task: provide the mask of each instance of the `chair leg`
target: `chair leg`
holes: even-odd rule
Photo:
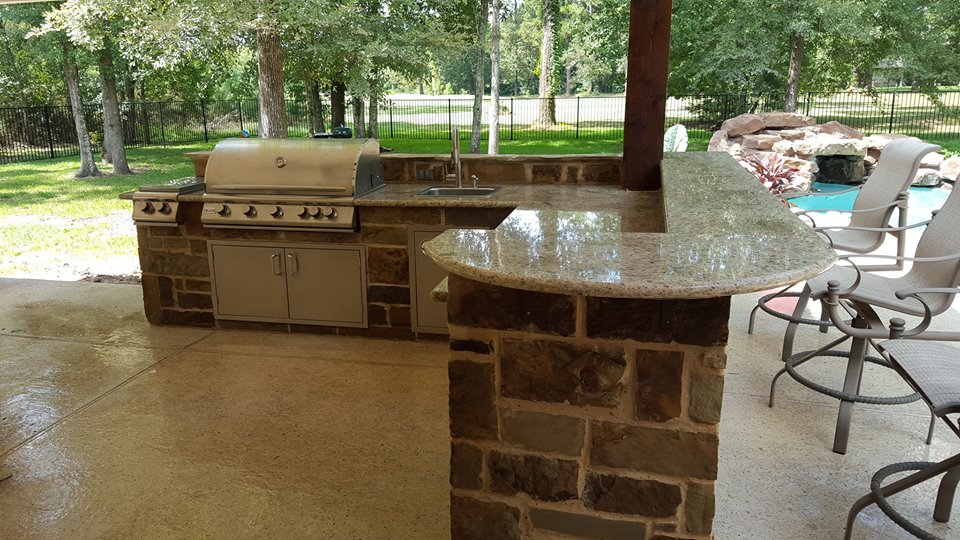
[[[935,521],[942,523],[948,522],[950,517],[957,485],[960,480],[960,468],[954,468],[945,474],[940,484],[938,491],[934,513],[934,517]]]
[[[931,419],[926,440],[926,445],[930,445],[932,443],[932,439],[934,434],[936,423],[937,418],[932,409],[930,411]]]
[[[865,360],[867,340],[859,338],[853,338],[851,345],[851,352],[848,363],[843,388],[843,392],[847,394],[859,394]],[[833,452],[841,454],[846,453],[851,421],[855,403],[851,401],[841,401],[835,433]],[[867,328],[867,323],[863,318],[857,317],[852,324],[856,328]]]
[[[862,497],[855,502],[848,514],[845,532],[844,540],[850,540],[857,515],[868,506],[876,502],[875,494],[871,493]]]
[[[748,331],[748,335],[752,335],[754,331],[755,321],[756,316],[757,312],[760,308],[759,302],[758,304],[754,306],[750,313],[749,318]]]
[[[822,322],[829,323],[830,319],[829,311],[825,307],[821,305],[821,312],[820,319]],[[819,332],[824,334],[828,333],[829,329],[829,324],[824,324],[819,326]]]
[[[805,286],[798,299],[798,301],[792,316],[793,320],[788,323],[784,338],[781,359],[784,363],[793,353],[794,339],[799,326],[798,320],[803,318],[804,311],[809,300],[811,291],[808,285]]]

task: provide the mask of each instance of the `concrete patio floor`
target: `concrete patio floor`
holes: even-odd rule
[[[139,286],[0,279],[0,516],[0,538],[146,537],[428,539],[448,537],[446,348],[444,344],[148,326],[143,318]],[[787,379],[780,382],[777,407],[765,405],[770,378],[777,371],[782,322],[761,315],[755,336],[746,335],[746,317],[756,295],[735,298],[723,412],[715,533],[717,538],[812,539],[841,538],[848,507],[867,490],[873,471],[895,461],[938,460],[960,451],[960,443],[941,425],[932,446],[922,444],[928,418],[924,405],[858,408],[847,456],[830,452],[837,404]],[[924,526],[932,524],[934,483],[892,498],[897,506]],[[909,538],[873,506],[859,516],[855,538]],[[890,395],[908,390],[892,373],[869,368],[865,390]],[[818,364],[818,381],[837,381],[843,366]],[[809,348],[829,338],[811,331],[801,333],[799,347]],[[956,538],[960,526],[935,525],[938,534]],[[952,310],[941,324],[957,328],[960,316]]]

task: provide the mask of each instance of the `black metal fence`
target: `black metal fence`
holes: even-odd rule
[[[934,96],[913,92],[856,92],[801,96],[797,111],[815,117],[820,123],[835,120],[867,133],[897,132],[933,140],[960,139],[960,91],[950,91]],[[122,104],[121,113],[127,146],[164,145],[215,140],[243,134],[256,137],[258,128],[258,101],[253,99],[218,101],[142,102]],[[584,139],[617,139],[623,137],[624,97],[558,97],[550,104],[538,98],[507,98],[500,100],[501,140]],[[77,155],[78,146],[70,107],[53,105],[18,108],[0,108],[0,164]],[[377,136],[383,139],[448,139],[453,128],[459,128],[462,138],[468,138],[472,122],[473,98],[388,99],[380,105]],[[724,120],[746,112],[782,111],[783,95],[698,95],[670,97],[666,105],[667,124],[684,123],[693,137],[707,138]],[[286,102],[290,137],[307,136],[309,129],[306,103],[293,100]],[[87,105],[83,110],[95,144],[101,139],[102,111],[98,105]],[[330,127],[329,104],[323,104],[325,126]],[[484,121],[488,118],[490,100],[484,100]],[[354,127],[348,114],[348,127]]]

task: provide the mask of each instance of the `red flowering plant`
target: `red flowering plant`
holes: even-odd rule
[[[752,155],[740,160],[741,164],[758,178],[759,182],[773,194],[780,197],[791,190],[793,176],[801,169],[787,165],[786,161],[777,153],[761,155]]]

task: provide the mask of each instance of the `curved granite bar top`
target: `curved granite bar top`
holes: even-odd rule
[[[833,250],[788,210],[727,154],[699,152],[667,155],[663,162],[663,223],[657,215],[652,220],[635,214],[654,211],[648,195],[602,187],[578,188],[588,200],[547,200],[528,199],[494,230],[450,230],[423,245],[426,254],[448,272],[493,285],[526,290],[601,297],[693,299],[724,296],[759,291],[808,279],[822,272],[837,259]]]

